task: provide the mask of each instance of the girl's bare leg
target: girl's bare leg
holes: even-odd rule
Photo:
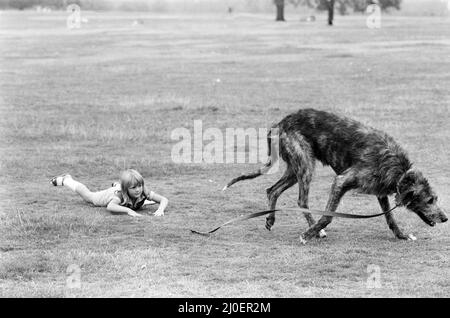
[[[66,187],[79,194],[85,201],[89,203],[93,203],[93,192],[92,192],[83,184],[75,180],[69,175],[65,175],[63,176],[59,176],[54,178],[55,182],[52,183],[55,185],[62,185]]]
[[[77,181],[73,180],[76,184],[77,183],[75,190],[75,192],[79,194],[85,201],[89,203],[93,203],[92,195],[93,193],[83,184]]]

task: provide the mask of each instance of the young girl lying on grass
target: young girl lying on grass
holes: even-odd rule
[[[50,182],[55,186],[64,186],[79,194],[85,201],[101,207],[106,207],[108,211],[115,213],[126,213],[131,216],[138,217],[143,215],[134,212],[141,208],[146,204],[151,204],[154,202],[159,203],[159,207],[154,213],[155,217],[164,215],[164,211],[168,204],[168,199],[152,191],[149,191],[144,184],[144,178],[135,170],[129,169],[122,172],[120,179],[120,183],[113,183],[112,187],[102,191],[92,192],[83,184],[73,179],[71,175],[67,174],[53,177]]]

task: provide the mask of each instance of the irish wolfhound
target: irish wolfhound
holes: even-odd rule
[[[280,156],[285,161],[287,168],[280,180],[266,190],[270,209],[275,209],[278,196],[298,182],[299,187],[298,206],[302,208],[308,208],[308,195],[316,160],[330,166],[337,175],[334,180],[325,211],[335,212],[340,200],[347,191],[354,189],[366,194],[372,194],[376,196],[383,212],[390,211],[388,195],[395,194],[396,203],[403,206],[417,214],[426,224],[433,226],[439,222],[447,222],[447,217],[437,204],[437,196],[422,173],[414,169],[405,151],[387,134],[356,121],[327,112],[311,109],[302,109],[288,116],[272,127],[268,135],[269,151],[269,161],[261,168],[255,172],[238,177],[230,181],[225,188],[239,181],[270,173],[278,162]],[[310,213],[304,213],[310,228],[300,236],[303,243],[316,236],[321,237],[326,235],[323,229],[331,222],[332,216],[322,216],[316,224]],[[398,239],[414,239],[414,237],[406,235],[399,228],[391,213],[384,214],[389,227]],[[266,228],[270,230],[275,221],[275,213],[271,213],[266,220]],[[278,129],[278,134],[274,133]]]

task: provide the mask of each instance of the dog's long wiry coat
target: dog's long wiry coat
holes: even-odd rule
[[[266,165],[255,172],[238,177],[229,182],[227,187],[241,180],[253,178],[270,171],[279,155],[286,162],[287,168],[281,179],[267,190],[270,209],[275,209],[277,198],[286,190],[298,182],[299,188],[298,206],[308,209],[308,200],[309,188],[316,160],[331,167],[337,175],[334,180],[326,210],[335,212],[341,198],[348,190],[356,189],[363,193],[376,195],[383,211],[388,211],[389,207],[388,195],[396,194],[397,203],[403,205],[417,214],[428,224],[432,226],[437,222],[444,222],[448,219],[437,205],[437,197],[422,174],[418,171],[411,169],[412,165],[405,151],[386,133],[367,126],[357,121],[326,112],[312,109],[302,109],[297,112],[287,116],[273,127],[268,137],[270,159]],[[316,224],[310,214],[304,213],[310,227],[302,236],[302,241],[318,235],[333,219],[329,216],[323,216]],[[397,238],[408,239],[398,227],[392,216],[389,212],[386,217],[389,226]],[[267,216],[266,227],[270,230],[275,220],[275,214]],[[279,138],[277,142],[273,142],[275,138]],[[273,134],[278,129],[278,135]]]

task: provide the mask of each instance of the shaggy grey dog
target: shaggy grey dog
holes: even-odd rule
[[[422,173],[414,169],[405,151],[386,133],[367,126],[357,121],[330,113],[312,109],[302,109],[288,116],[272,127],[268,137],[270,160],[256,172],[240,176],[230,181],[225,188],[239,181],[271,173],[280,156],[286,163],[287,167],[282,178],[267,190],[270,209],[275,209],[278,197],[286,190],[297,183],[299,187],[298,205],[302,208],[308,208],[308,195],[316,160],[331,167],[336,174],[325,211],[335,212],[344,194],[348,191],[354,189],[366,194],[376,195],[383,212],[390,211],[388,195],[395,194],[396,203],[405,207],[419,216],[427,224],[433,227],[436,223],[448,221],[446,215],[437,205],[437,196]],[[316,236],[321,237],[327,235],[323,230],[333,219],[329,216],[322,216],[316,224],[310,213],[304,213],[310,228],[300,236],[303,242]],[[398,239],[414,239],[401,231],[391,213],[385,215],[389,227]],[[266,228],[270,230],[275,221],[275,212],[266,218]]]

